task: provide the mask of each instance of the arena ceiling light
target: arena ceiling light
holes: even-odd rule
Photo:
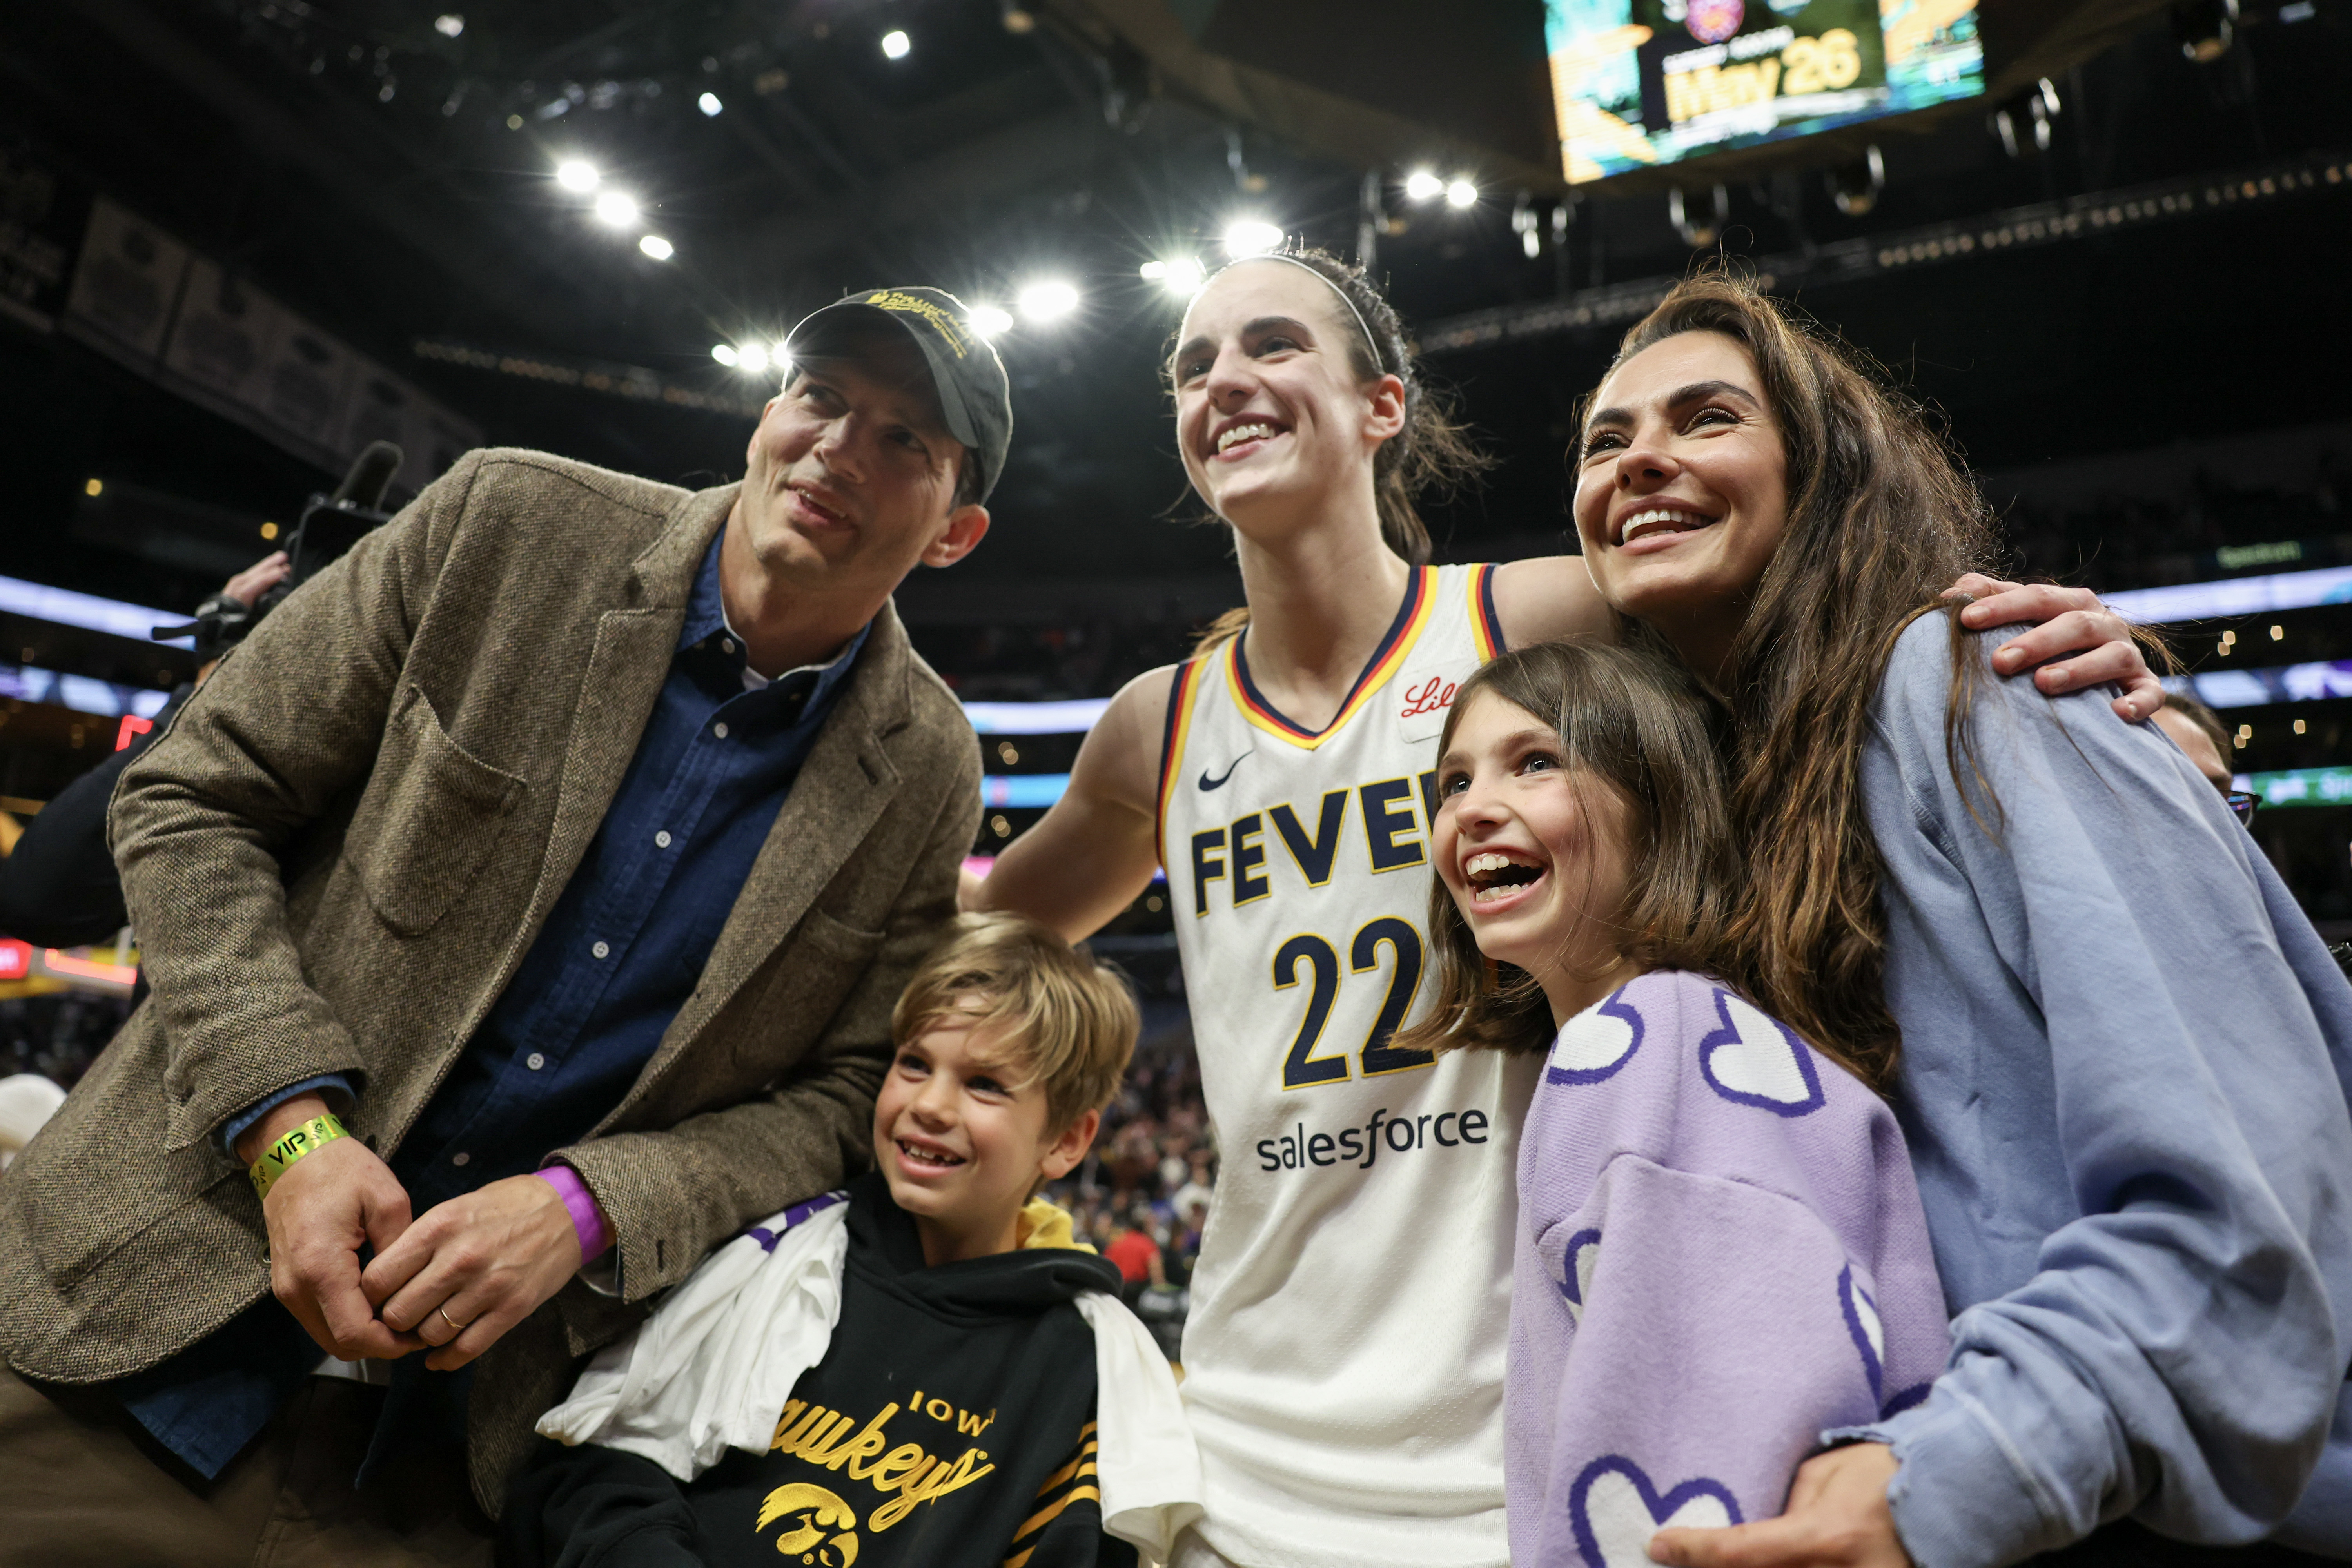
[[[991,304],[980,303],[967,306],[967,318],[971,327],[984,338],[993,338],[1009,330],[1014,324],[1013,316],[1001,308]]]
[[[714,92],[705,91],[698,96],[698,104],[701,113],[708,117],[715,117],[721,113],[724,106],[722,101]]]
[[[607,190],[597,197],[593,207],[594,215],[599,221],[616,227],[626,227],[635,225],[640,216],[640,209],[635,199],[620,192]]]
[[[437,16],[433,23],[434,30],[445,37],[454,39],[461,36],[466,26],[464,16],[457,13],[446,13]]]
[[[1066,317],[1077,309],[1081,297],[1076,286],[1065,279],[1053,279],[1039,280],[1024,286],[1016,296],[1015,306],[1021,316],[1034,322],[1047,322]]]
[[[738,365],[740,359],[739,351],[733,346],[723,342],[713,346],[710,352],[714,360],[721,365],[732,368]]]
[[[1444,195],[1447,205],[1456,209],[1465,209],[1475,205],[1480,196],[1476,184],[1465,176],[1457,176],[1445,185]]]
[[[908,33],[902,29],[894,29],[883,35],[880,40],[880,48],[886,58],[894,60],[902,59],[908,56],[911,48],[911,41]]]
[[[1223,237],[1223,246],[1229,256],[1236,258],[1265,254],[1278,249],[1285,239],[1284,230],[1278,226],[1260,219],[1244,218],[1234,221],[1225,228]]]
[[[555,172],[556,182],[565,189],[583,193],[594,189],[600,182],[600,173],[593,165],[583,160],[572,159],[560,162]]]
[[[771,363],[770,352],[765,345],[756,342],[748,342],[735,349],[735,366],[747,374],[759,374],[767,371]]]
[[[1445,190],[1445,183],[1432,171],[1419,168],[1408,174],[1404,183],[1404,193],[1409,199],[1424,202],[1440,196]]]
[[[1145,280],[1159,282],[1171,293],[1188,298],[1199,289],[1206,277],[1206,268],[1198,258],[1187,256],[1171,259],[1156,259],[1143,263],[1139,271]]]
[[[643,254],[656,261],[668,261],[674,257],[675,248],[671,242],[663,237],[650,233],[641,237],[638,242],[638,247]]]

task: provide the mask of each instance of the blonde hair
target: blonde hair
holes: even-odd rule
[[[1048,1130],[1057,1133],[1111,1101],[1129,1064],[1140,1027],[1138,1006],[1125,975],[1035,921],[1008,913],[960,914],[949,922],[944,941],[915,972],[892,1014],[893,1042],[902,1046],[949,1016],[968,1019],[976,1026],[996,1029],[1022,1079],[1017,1089],[1041,1084],[1048,1105]]]

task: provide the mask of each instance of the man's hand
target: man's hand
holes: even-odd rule
[[[390,1248],[381,1248],[364,1273],[363,1289],[386,1326],[434,1347],[425,1365],[433,1371],[453,1371],[477,1358],[569,1280],[583,1265],[577,1231],[562,1199],[550,1183],[533,1174],[501,1180],[429,1209]]]
[[[1857,1443],[1815,1456],[1798,1469],[1786,1511],[1779,1518],[1724,1529],[1670,1529],[1656,1533],[1647,1547],[1652,1558],[1669,1568],[1912,1568],[1896,1532],[1885,1493],[1899,1466],[1888,1447],[1876,1443]]]
[[[285,1168],[265,1199],[273,1293],[325,1351],[342,1360],[394,1359],[419,1346],[415,1338],[398,1335],[377,1319],[373,1300],[363,1292],[358,1253],[362,1245],[373,1244],[380,1253],[395,1242],[411,1223],[409,1196],[386,1165],[356,1137],[331,1140]],[[308,1093],[277,1106],[237,1141],[237,1157],[247,1165],[286,1132],[329,1110],[321,1096]]]
[[[263,595],[287,578],[291,572],[290,560],[286,552],[279,551],[268,555],[232,577],[224,586],[223,593],[250,609]]]
[[[1962,576],[1946,595],[1970,595],[1976,601],[1961,611],[1961,623],[1972,631],[2021,623],[2036,623],[2032,629],[2005,643],[1992,657],[1995,671],[2007,677],[2034,667],[2036,687],[2048,696],[2111,682],[2122,685],[2124,693],[2111,701],[2116,711],[2129,721],[2147,718],[2162,706],[2164,691],[2126,623],[2087,589],[2000,582],[1972,573]],[[2079,656],[2058,662],[2059,656],[2072,653]]]

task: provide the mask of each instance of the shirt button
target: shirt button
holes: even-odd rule
[[[736,646],[731,640],[722,638],[720,645],[721,650],[725,653],[731,655],[736,651]]]
[[[659,830],[655,836],[655,841],[657,847],[664,848],[668,847],[673,839],[669,832],[666,830]]]
[[[463,1152],[452,1155],[452,1165],[462,1167],[470,1162],[470,1153]]]
[[[594,958],[601,960],[606,958],[609,954],[610,949],[608,943],[601,940],[594,942],[592,946],[592,953]]]
[[[729,732],[729,726],[723,721],[714,725],[713,733],[717,738],[723,739],[727,737]]]
[[[526,1058],[526,1064],[529,1069],[535,1072],[542,1069],[545,1064],[545,1058],[542,1053],[533,1052]]]

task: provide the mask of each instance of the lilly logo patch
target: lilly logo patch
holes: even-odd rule
[[[1605,1456],[1590,1463],[1574,1482],[1570,1496],[1570,1526],[1587,1568],[1655,1568],[1645,1547],[1657,1530],[1671,1527],[1718,1528],[1744,1521],[1731,1492],[1718,1481],[1704,1477],[1687,1480],[1662,1493],[1635,1462],[1621,1456]]]
[[[1874,1402],[1883,1399],[1885,1343],[1883,1324],[1873,1300],[1856,1278],[1850,1263],[1841,1270],[1837,1288],[1842,1316],[1864,1365]]]
[[[1598,1259],[1598,1247],[1602,1234],[1598,1228],[1588,1228],[1570,1237],[1564,1250],[1563,1275],[1559,1287],[1569,1311],[1572,1324],[1580,1325],[1581,1314],[1590,1291],[1591,1280]]]
[[[1604,1080],[1621,1069],[1641,1046],[1646,1028],[1641,1014],[1626,1000],[1623,988],[1604,1001],[1570,1019],[1562,1028],[1550,1053],[1546,1074],[1547,1082],[1557,1084],[1590,1084]]]
[[[1719,989],[1713,994],[1722,1026],[1704,1037],[1699,1043],[1700,1068],[1706,1081],[1721,1098],[1791,1118],[1808,1114],[1825,1104],[1825,1097],[1808,1047],[1776,1020],[1748,1003]]]

